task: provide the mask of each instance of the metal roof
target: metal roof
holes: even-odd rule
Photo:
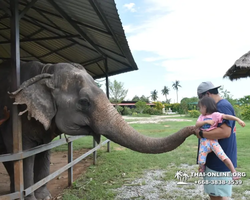
[[[224,78],[228,76],[230,80],[233,80],[246,77],[250,77],[250,51],[248,52],[242,56],[237,60],[235,62],[231,68],[230,67],[226,73],[225,72]]]
[[[107,60],[108,76],[113,75],[138,69],[130,50],[126,38],[117,10],[114,0],[36,0],[19,0],[20,22],[20,54],[21,60],[38,60],[44,63],[73,62],[82,64],[93,78],[98,78],[105,77],[105,63]],[[10,7],[10,0],[0,0],[0,63],[11,57],[10,42],[10,18],[11,14]]]

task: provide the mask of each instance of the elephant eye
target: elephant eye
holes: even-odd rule
[[[77,107],[81,110],[83,110],[87,109],[90,105],[89,101],[87,100],[89,99],[84,98],[82,99],[80,99],[77,104]]]

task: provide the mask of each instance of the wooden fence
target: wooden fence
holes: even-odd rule
[[[80,156],[74,160],[73,159],[73,141],[86,136],[75,136],[73,137],[69,137],[67,142],[65,138],[58,139],[60,140],[53,141],[50,143],[38,146],[34,148],[17,153],[13,154],[8,154],[0,155],[0,162],[14,161],[18,161],[28,157],[42,152],[56,147],[64,144],[68,143],[68,164],[64,166],[38,182],[28,188],[26,188],[21,191],[16,191],[16,192],[0,196],[0,200],[1,200],[24,199],[25,197],[40,187],[56,177],[65,171],[68,170],[68,185],[70,186],[73,182],[73,166],[88,156],[92,154],[93,154],[93,164],[97,163],[96,162],[97,154],[97,150],[102,146],[107,143],[107,151],[110,152],[110,140],[106,140],[98,145],[96,145],[96,143],[93,139],[93,148],[87,152]],[[21,171],[21,176],[23,176],[23,171]]]

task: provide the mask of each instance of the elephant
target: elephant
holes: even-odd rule
[[[7,106],[11,113],[13,101],[17,105],[22,124],[22,133],[23,151],[50,142],[59,135],[64,133],[68,135],[92,135],[98,144],[102,135],[114,142],[137,152],[154,154],[167,152],[173,150],[183,143],[187,137],[196,133],[197,129],[193,126],[185,127],[177,132],[163,138],[155,138],[142,135],[132,128],[121,116],[110,102],[106,95],[97,85],[91,75],[90,76],[82,65],[74,63],[67,63],[45,64],[38,61],[28,61],[26,62],[20,61],[20,78],[21,86],[15,91],[11,91],[11,73],[10,64],[2,63],[0,67],[1,84],[0,95],[0,110]],[[23,159],[24,188],[28,188],[36,182],[49,175],[50,159],[50,151],[46,151],[36,155]],[[0,125],[0,154],[13,153],[12,119],[12,115]],[[46,199],[52,198],[46,184],[24,198],[27,200]],[[14,174],[12,162],[5,162],[4,165],[10,177],[10,186],[12,192],[14,189]],[[5,119],[7,116],[0,113],[0,119]]]

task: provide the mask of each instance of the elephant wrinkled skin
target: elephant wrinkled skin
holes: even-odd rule
[[[24,150],[52,141],[54,137],[63,133],[70,135],[92,135],[99,144],[101,135],[102,135],[123,146],[142,153],[161,153],[171,151],[183,143],[185,139],[197,130],[193,127],[186,127],[179,131],[165,138],[151,138],[140,134],[127,124],[112,105],[102,90],[97,87],[93,79],[80,64],[61,63],[55,64],[45,64],[35,61],[29,62],[21,62],[21,85],[18,90],[14,92],[10,90],[11,82],[11,74],[10,65],[5,63],[0,66],[1,85],[0,94],[0,110],[3,110],[6,105],[11,111],[12,107],[12,99],[13,97],[20,111],[22,123],[22,138]],[[34,183],[49,175],[50,157],[49,151],[44,152],[27,158],[23,160],[24,170],[24,189],[30,186]],[[12,115],[11,117],[0,126],[0,154],[13,152],[12,140]],[[33,193],[25,198],[31,200],[49,198],[50,194],[45,184]],[[11,190],[14,191],[13,182],[13,163],[8,162],[4,164],[10,176],[11,182]],[[0,112],[0,119],[4,119],[5,116]]]

